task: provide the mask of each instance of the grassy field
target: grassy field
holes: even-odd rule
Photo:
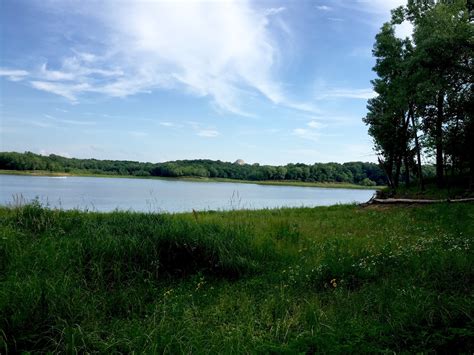
[[[348,205],[312,208],[195,213],[174,215],[121,212],[106,213],[48,210],[35,203],[18,208],[0,208],[0,352],[93,352],[108,353],[132,351],[154,353],[280,353],[415,352],[468,353],[474,349],[474,312],[473,273],[474,204],[438,204],[420,207],[362,208]]]
[[[114,175],[100,174],[95,174],[84,172],[67,173],[63,172],[55,172],[36,170],[28,170],[24,171],[16,170],[0,170],[0,175],[17,175],[40,176],[75,176],[88,177],[123,178],[146,179],[177,180],[181,181],[204,182],[217,182],[240,183],[267,185],[290,186],[311,187],[334,188],[359,189],[366,189],[375,190],[384,188],[384,186],[365,186],[347,183],[327,182],[308,182],[287,180],[275,181],[277,180],[259,181],[242,180],[222,178],[215,178],[193,177],[189,176],[185,177],[173,178],[153,176]]]

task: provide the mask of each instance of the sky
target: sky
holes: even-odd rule
[[[62,0],[1,0],[0,8],[0,150],[62,155],[68,157],[160,162],[183,159],[207,159],[278,165],[292,163],[376,161],[372,141],[362,120],[365,115],[367,99],[374,96],[370,82],[375,76],[371,69],[375,62],[371,54],[375,35],[389,18],[391,9],[404,4],[404,0],[217,1],[177,0],[173,1],[131,0],[78,1]],[[403,24],[395,29],[398,37],[410,36],[410,27]]]

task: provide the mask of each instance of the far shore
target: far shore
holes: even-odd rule
[[[40,170],[0,170],[0,175],[16,175],[39,176],[64,177],[70,177],[74,176],[79,177],[91,177],[114,178],[150,179],[155,179],[173,181],[207,182],[216,182],[239,183],[264,185],[285,186],[310,187],[329,188],[360,189],[379,190],[385,188],[385,186],[365,186],[347,183],[329,182],[308,182],[298,181],[270,180],[260,181],[244,180],[224,178],[212,178],[188,176],[178,177],[143,176],[124,175],[104,174],[82,173],[72,172],[74,173],[59,172],[55,172]]]

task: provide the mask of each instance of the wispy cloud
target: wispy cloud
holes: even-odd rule
[[[217,137],[220,133],[219,132],[215,130],[210,130],[205,129],[201,130],[198,130],[197,133],[198,136],[209,138]]]
[[[71,156],[68,152],[62,151],[53,151],[48,149],[44,149],[44,148],[39,150],[39,154],[45,156],[49,156],[50,154],[54,154],[62,156],[67,158],[71,158]]]
[[[385,22],[390,20],[391,14],[391,10],[407,4],[407,0],[357,0],[354,2],[340,2],[340,5],[350,10],[365,12],[371,15],[371,20],[370,24],[378,28]],[[395,26],[395,32],[398,37],[403,38],[412,36],[413,31],[413,27],[410,23],[405,21],[402,24]]]
[[[327,125],[315,120],[312,120],[308,122],[307,123],[305,128],[297,128],[293,129],[292,134],[300,138],[317,142],[320,138],[322,134],[321,134],[320,130],[325,127]]]
[[[286,10],[286,8],[284,7],[279,7],[277,8],[270,8],[265,10],[265,14],[268,15],[275,15]]]
[[[55,82],[39,81],[34,80],[30,82],[31,86],[36,89],[46,91],[57,95],[62,96],[68,99],[73,103],[77,103],[77,95],[82,92],[86,91],[90,89],[90,85],[86,83],[78,84],[59,83]]]
[[[166,127],[176,127],[177,125],[175,123],[166,121],[162,121],[157,123],[160,125]]]
[[[47,114],[42,115],[49,120],[57,123],[66,124],[76,125],[85,126],[89,126],[96,125],[96,122],[92,121],[76,120],[70,119],[58,118],[54,116]],[[51,125],[51,123],[47,121],[46,125],[47,124]]]
[[[74,103],[84,94],[100,94],[112,97],[123,97],[140,93],[148,93],[158,89],[180,89],[199,97],[209,97],[218,109],[242,115],[250,115],[245,108],[248,95],[257,93],[273,103],[294,109],[313,112],[317,110],[312,105],[291,100],[282,88],[278,78],[278,69],[281,57],[281,49],[273,31],[283,26],[276,26],[270,31],[270,24],[274,16],[285,11],[283,7],[262,9],[254,6],[248,1],[198,2],[163,2],[155,1],[121,2],[119,7],[115,1],[92,2],[87,9],[81,9],[81,15],[89,18],[92,25],[86,29],[78,27],[78,32],[87,30],[88,38],[100,38],[101,52],[94,51],[98,43],[90,43],[91,48],[81,51],[71,48],[73,55],[63,59],[59,66],[52,66],[43,62],[28,79],[33,88],[59,95]],[[73,2],[53,3],[71,17],[77,12],[77,4]],[[26,78],[28,72],[20,70],[4,74],[11,78]],[[51,63],[58,62],[58,58],[51,58]],[[280,23],[282,16],[277,16]],[[93,34],[100,29],[101,33]]]
[[[56,127],[56,125],[54,123],[40,120],[25,120],[24,123],[37,127],[44,128],[49,128]]]
[[[24,70],[20,70],[4,68],[0,68],[0,77],[7,77],[8,80],[13,81],[20,81],[24,79],[25,77],[29,75],[29,72]]]
[[[317,9],[321,11],[331,11],[332,9],[333,8],[326,5],[319,5],[315,7],[317,8]]]
[[[293,135],[297,136],[301,138],[313,141],[318,141],[321,135],[319,132],[306,128],[297,128],[293,130]]]
[[[164,127],[178,129],[186,131],[190,131],[189,130],[198,136],[208,138],[212,138],[216,137],[220,135],[219,131],[213,127],[205,126],[200,123],[196,121],[185,121],[184,124],[177,123],[166,121],[162,121],[157,124]]]
[[[325,92],[320,92],[315,95],[315,100],[334,99],[362,99],[366,100],[375,97],[377,94],[371,89],[347,89],[342,88],[338,89],[330,89],[323,91]]]
[[[348,116],[342,115],[326,114],[322,114],[319,116],[314,116],[308,117],[312,120],[309,122],[316,122],[317,124],[321,124],[321,128],[328,126],[334,127],[337,126],[343,126],[347,127],[353,125],[359,125],[361,121],[359,116]]]
[[[361,7],[364,11],[379,14],[386,14],[390,15],[390,10],[406,4],[408,0],[356,0],[353,6]]]
[[[322,123],[315,120],[313,120],[307,123],[308,128],[309,127],[315,129],[320,129],[326,127],[326,125]]]

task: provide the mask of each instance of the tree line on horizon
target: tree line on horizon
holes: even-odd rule
[[[255,181],[262,181],[267,180],[282,181],[286,180],[310,182],[336,182],[356,184],[367,186],[386,185],[385,174],[378,164],[365,162],[329,163],[317,163],[310,165],[299,163],[276,166],[253,164],[240,164],[202,159],[196,160],[183,160],[160,163],[146,163],[130,161],[84,159],[68,158],[53,154],[45,156],[29,152],[22,153],[12,152],[0,152],[0,169],[25,171],[32,170],[38,170],[54,172],[103,174],[141,176],[180,177],[188,176],[195,177],[224,178]],[[430,167],[425,166],[426,174],[432,174]]]
[[[467,183],[474,187],[474,94],[472,85],[474,72],[473,62],[474,44],[473,14],[474,2],[465,0],[408,0],[407,5],[392,10],[391,21],[384,24],[376,36],[373,52],[376,62],[373,69],[378,77],[372,81],[374,91],[379,95],[367,101],[368,114],[362,119],[369,126],[369,133],[373,138],[380,165],[385,173],[388,185],[396,189],[402,181],[406,186],[416,181],[423,190],[425,177],[423,170],[423,161],[434,161],[437,186],[442,187],[449,183]],[[397,38],[394,27],[406,21],[413,25],[413,37]]]

